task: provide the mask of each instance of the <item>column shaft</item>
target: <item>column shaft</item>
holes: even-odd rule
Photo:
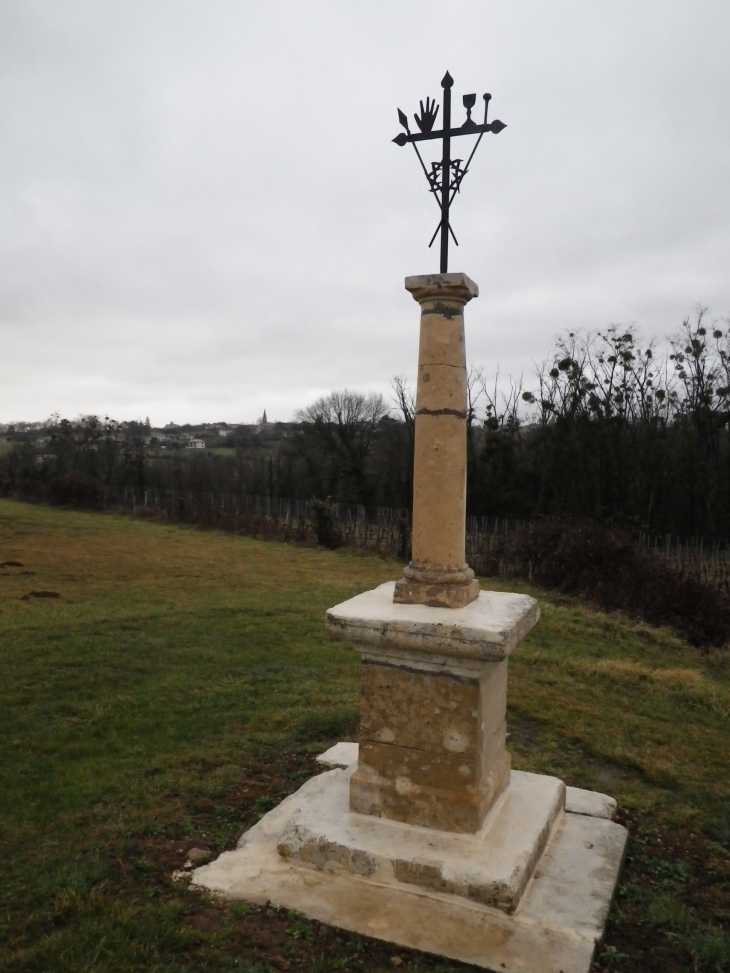
[[[396,602],[463,608],[478,596],[479,586],[465,560],[466,473],[466,419],[467,401],[463,306],[479,293],[477,287],[465,274],[440,274],[406,278],[406,287],[421,306],[421,317],[415,427],[412,560],[397,585],[394,598]]]

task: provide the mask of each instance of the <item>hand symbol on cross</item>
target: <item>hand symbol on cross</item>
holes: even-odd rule
[[[435,102],[435,99],[426,98],[426,108],[424,109],[423,101],[419,102],[420,106],[421,116],[414,115],[415,120],[419,128],[422,133],[428,133],[432,131],[439,109]]]

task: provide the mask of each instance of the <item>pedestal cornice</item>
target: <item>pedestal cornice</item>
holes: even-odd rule
[[[394,582],[387,582],[377,588],[357,596],[328,610],[326,617],[326,630],[334,637],[351,641],[362,651],[368,651],[369,647],[478,661],[503,661],[515,646],[539,620],[539,608],[536,600],[526,595],[501,592],[481,591],[477,600],[463,608],[437,608],[416,604],[400,604],[392,602]]]

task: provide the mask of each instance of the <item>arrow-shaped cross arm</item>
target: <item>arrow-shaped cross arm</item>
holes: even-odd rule
[[[490,132],[494,134],[498,134],[507,126],[498,119],[485,125],[479,125],[473,124],[468,127],[463,127],[452,129],[448,133],[451,138],[463,135],[470,135]],[[411,143],[427,140],[443,139],[444,135],[444,130],[438,130],[425,133],[419,133],[409,134],[401,133],[396,137],[392,141],[401,146]]]

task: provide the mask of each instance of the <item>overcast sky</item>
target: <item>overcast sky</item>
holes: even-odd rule
[[[0,0],[0,422],[94,413],[126,420],[252,422],[262,413],[283,421],[323,392],[342,387],[388,391],[393,374],[415,374],[419,311],[403,286],[404,276],[438,271],[438,248],[426,249],[439,215],[412,149],[394,146],[398,106],[411,116],[426,95],[441,97],[440,80],[447,68],[454,78],[455,122],[461,123],[461,94],[492,92],[490,116],[509,125],[499,136],[486,135],[451,213],[460,248],[453,250],[449,269],[465,271],[478,283],[482,295],[467,308],[467,354],[490,371],[518,374],[546,355],[558,330],[636,322],[647,336],[669,334],[701,302],[719,319],[730,313],[730,4],[725,0],[513,0],[438,3],[425,0],[257,0]]]

